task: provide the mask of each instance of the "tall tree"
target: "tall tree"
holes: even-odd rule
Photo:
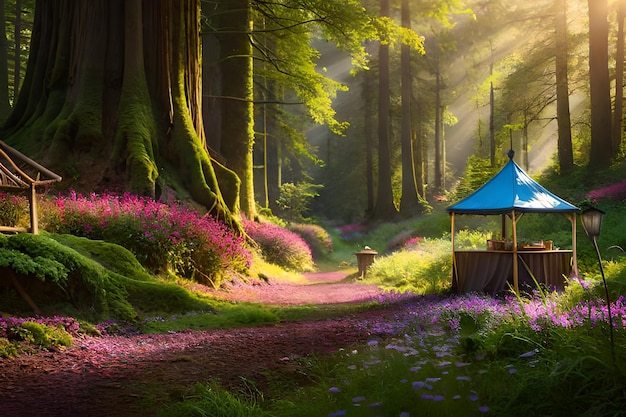
[[[372,93],[375,87],[375,81],[372,72],[367,72],[364,76],[363,101],[364,101],[364,126],[366,162],[365,165],[365,170],[367,202],[365,211],[367,215],[372,214],[375,206],[374,179],[374,174],[373,153],[375,148],[374,127],[374,121],[371,115],[375,113],[374,108],[374,98]]]
[[[617,5],[617,22],[618,26],[615,56],[615,92],[612,131],[612,149],[614,154],[618,153],[621,147],[624,112],[624,108],[623,104],[624,98],[624,44],[624,25],[626,17],[626,3],[620,0]]]
[[[23,85],[13,111],[2,133],[8,143],[41,161],[66,178],[65,185],[81,191],[122,190],[158,197],[165,188],[175,189],[180,199],[191,198],[215,215],[230,221],[237,209],[235,194],[226,202],[219,187],[236,190],[236,175],[211,159],[207,150],[202,129],[198,1],[192,0],[160,1],[50,0],[37,3],[30,58]]]
[[[14,40],[15,44],[14,49],[14,78],[13,82],[14,92],[13,97],[17,97],[19,91],[19,87],[21,82],[21,40],[22,18],[22,7],[21,0],[15,0],[15,13],[14,36]]]
[[[611,108],[610,85],[608,62],[608,0],[588,0],[589,20],[589,75],[591,102],[591,143],[589,167],[593,169],[607,167],[612,158],[611,135]]]
[[[567,21],[567,0],[555,0],[554,6],[555,22],[555,63],[556,85],[557,116],[558,134],[558,144],[557,149],[560,173],[567,174],[571,172],[574,166],[569,103],[568,60]]]
[[[423,198],[419,193],[415,169],[415,151],[413,146],[412,107],[412,101],[413,87],[411,69],[411,49],[409,45],[403,44],[401,47],[401,97],[402,103],[401,140],[402,162],[402,191],[400,203],[400,213],[406,216],[412,216],[416,214],[421,213],[425,210],[427,205]],[[409,0],[402,0],[401,7],[401,24],[404,28],[411,29],[411,17]]]
[[[445,165],[444,150],[443,125],[443,114],[442,93],[443,87],[441,65],[441,52],[437,44],[433,49],[435,56],[434,66],[433,70],[435,79],[435,102],[434,149],[434,192],[443,192],[445,187],[444,183],[445,179]]]
[[[8,44],[6,34],[6,26],[4,8],[4,2],[0,6],[0,123],[4,120],[10,111],[9,92],[8,56]]]
[[[373,215],[373,219],[393,219],[397,214],[393,199],[391,168],[390,120],[390,85],[389,62],[389,46],[388,42],[381,42],[378,54],[379,77],[378,114],[378,172],[377,195]],[[380,17],[388,17],[390,13],[389,0],[380,0]]]
[[[222,94],[224,98],[221,105],[220,130],[222,137],[219,150],[221,155],[225,158],[225,164],[236,173],[241,181],[241,191],[240,196],[241,208],[248,218],[256,218],[256,210],[254,192],[252,151],[254,140],[254,128],[253,53],[250,38],[252,31],[252,18],[249,0],[218,1],[214,17],[216,21],[214,28],[220,43],[218,62],[220,67]]]

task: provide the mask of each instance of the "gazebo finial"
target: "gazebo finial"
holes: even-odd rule
[[[512,160],[514,156],[515,152],[513,149],[509,149],[508,153],[507,151],[507,156]]]

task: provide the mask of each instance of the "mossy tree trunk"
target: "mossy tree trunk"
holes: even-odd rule
[[[166,188],[175,190],[181,199],[189,198],[202,205],[215,215],[231,222],[238,210],[238,177],[213,160],[207,150],[202,121],[199,28],[199,5],[197,0],[89,0],[48,0],[37,3],[30,58],[23,87],[2,134],[7,142],[64,176],[64,185],[82,191],[128,191],[157,198]]]
[[[219,41],[219,66],[222,98],[221,107],[221,136],[219,152],[225,159],[225,164],[236,173],[241,181],[241,210],[249,218],[256,218],[256,208],[254,190],[253,170],[254,112],[252,44],[250,38],[252,31],[252,21],[250,0],[217,1],[214,20],[216,36]]]

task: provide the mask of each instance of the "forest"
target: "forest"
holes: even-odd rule
[[[0,8],[0,245],[0,401],[3,415],[285,417],[294,416],[595,416],[622,415],[626,405],[626,264],[624,104],[624,0],[321,0],[5,0]],[[534,211],[458,217],[448,210],[511,165],[519,183],[550,189],[568,206],[557,219]],[[502,278],[503,288],[459,292],[459,252],[496,252],[513,263],[513,283]],[[557,254],[560,269],[546,282],[525,261]],[[598,213],[597,232],[589,231],[581,213]],[[479,279],[502,271],[483,263],[477,263]]]
[[[92,8],[69,2],[63,8],[50,1],[36,9],[34,1],[6,2],[2,74],[3,140],[64,177],[63,188],[88,192],[112,190],[159,196],[169,189],[181,199],[189,198],[213,211],[240,211],[252,219],[262,210],[284,216],[319,218],[343,223],[407,218],[429,211],[432,203],[476,186],[475,170],[498,169],[510,147],[517,152],[516,161],[533,175],[550,168],[563,175],[577,167],[602,168],[621,160],[623,59],[622,2],[534,1],[520,6],[501,1],[456,1],[414,2],[298,2],[279,4],[260,2],[200,2],[197,8],[163,2],[153,6],[113,3]],[[153,31],[170,12],[179,17],[158,33]],[[108,17],[96,26],[86,23],[103,13]]]

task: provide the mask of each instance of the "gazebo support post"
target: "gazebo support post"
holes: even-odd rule
[[[567,213],[566,216],[572,224],[572,269],[570,273],[570,278],[578,278],[579,276],[577,264],[577,254],[576,245],[577,247],[576,230],[577,217],[576,213]]]
[[[518,258],[517,245],[516,219],[515,211],[511,211],[512,231],[512,242],[513,248],[512,246],[513,260],[513,287],[516,294],[519,294]]]
[[[453,287],[457,286],[456,287],[457,292],[459,291],[458,286],[458,280],[456,264],[455,245],[455,215],[453,211],[451,214],[451,235],[452,257],[452,281]]]
[[[31,183],[29,188],[28,197],[30,214],[31,234],[38,234],[38,223],[37,206],[36,187],[34,183]]]

